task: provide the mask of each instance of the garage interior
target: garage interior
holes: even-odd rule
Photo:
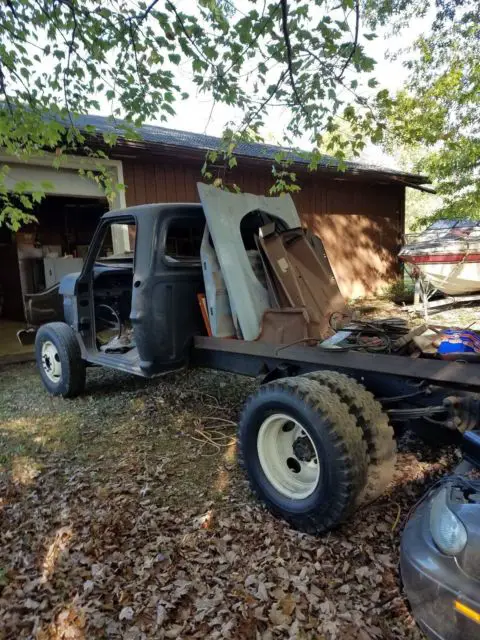
[[[0,227],[0,320],[24,321],[23,295],[27,293],[38,293],[58,283],[63,275],[80,270],[100,216],[110,208],[105,197],[80,197],[68,195],[48,195],[32,212],[39,222],[24,226],[16,234],[5,227]]]

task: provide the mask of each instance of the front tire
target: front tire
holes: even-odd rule
[[[321,534],[343,522],[353,511],[358,497],[366,484],[368,460],[362,431],[342,401],[326,387],[315,381],[299,377],[281,379],[264,385],[247,400],[239,424],[239,458],[246,471],[253,491],[273,514],[284,519],[295,528],[311,534]]]
[[[62,322],[53,322],[44,325],[38,330],[35,341],[35,351],[37,364],[43,384],[52,395],[67,397],[75,397],[84,391],[86,375],[85,363],[82,359],[80,347],[74,332],[68,325]]]

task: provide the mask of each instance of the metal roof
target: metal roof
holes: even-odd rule
[[[142,140],[149,146],[159,146],[202,151],[219,150],[221,143],[221,138],[208,135],[183,131],[152,125],[144,125],[136,129]],[[284,152],[287,158],[296,164],[308,166],[308,160],[293,149],[273,145],[247,142],[238,142],[233,153],[238,156],[260,160],[273,161],[276,154]],[[345,170],[350,173],[368,173],[383,174],[385,178],[398,179],[404,184],[413,183],[409,186],[415,186],[431,182],[428,177],[366,163],[350,161],[345,161]],[[120,139],[125,139],[124,132],[122,128],[123,121],[96,115],[77,116],[75,124],[82,130],[88,125],[94,126],[99,133],[116,133]],[[322,155],[319,164],[320,168],[335,170],[339,168],[339,161],[332,156]]]

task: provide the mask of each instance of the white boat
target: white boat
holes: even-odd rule
[[[446,219],[436,221],[422,233],[407,236],[407,242],[399,254],[400,259],[407,265],[409,272],[413,275],[419,274],[434,288],[447,295],[456,296],[480,292],[480,221]]]

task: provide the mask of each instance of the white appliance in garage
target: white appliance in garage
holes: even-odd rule
[[[54,258],[46,257],[44,259],[45,283],[47,289],[59,282],[63,276],[71,273],[80,272],[83,266],[83,258],[65,257]]]

